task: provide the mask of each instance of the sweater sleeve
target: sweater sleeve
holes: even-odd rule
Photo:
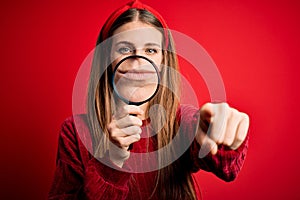
[[[189,150],[192,166],[191,171],[196,172],[201,169],[206,171],[211,172],[223,180],[228,182],[232,181],[236,178],[242,167],[247,153],[249,140],[249,134],[246,138],[241,146],[237,149],[233,150],[228,147],[224,145],[219,145],[217,154],[215,155],[209,154],[202,158],[199,157],[200,146],[196,140],[196,139],[191,140],[191,144]],[[182,126],[184,126],[183,130],[185,130],[185,135],[189,137],[195,137],[196,128],[198,127],[199,119],[199,114],[198,109],[191,106],[181,106],[181,116]]]
[[[193,171],[195,172],[201,169],[214,173],[218,177],[227,182],[232,181],[236,178],[242,167],[243,166],[248,149],[249,136],[247,136],[245,140],[241,146],[236,150],[229,149],[228,147],[223,145],[219,145],[218,149],[217,154],[213,155],[210,153],[203,158],[199,158],[198,154],[200,150],[200,146],[196,140],[194,140],[191,146],[190,151],[193,164]]]
[[[63,124],[59,136],[58,150],[57,157],[56,168],[53,182],[49,194],[48,199],[57,199],[61,200],[78,199],[125,199],[128,194],[128,184],[131,174],[107,166],[90,155],[78,136],[74,123],[73,118],[68,118]]]

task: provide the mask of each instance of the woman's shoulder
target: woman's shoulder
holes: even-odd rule
[[[74,133],[77,131],[75,130],[79,128],[77,127],[88,127],[88,118],[86,114],[79,114],[77,115],[72,115],[66,118],[62,123],[61,127],[64,128],[68,128],[69,130],[73,130]]]
[[[78,114],[69,116],[67,118],[66,117],[62,124],[63,125],[71,125],[78,122],[81,123],[87,123],[87,114]]]
[[[78,143],[76,142],[80,141],[87,145],[91,143],[91,137],[88,124],[88,118],[86,114],[80,114],[78,115],[73,115],[66,118],[63,122],[61,126],[60,137],[64,139],[66,139],[73,140],[71,141]]]

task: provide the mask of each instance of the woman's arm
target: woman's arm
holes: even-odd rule
[[[220,178],[225,181],[230,181],[234,180],[237,176],[243,165],[248,148],[248,144],[249,136],[242,138],[242,142],[236,147],[231,147],[221,142],[213,146],[214,142],[209,138],[209,134],[207,134],[208,128],[203,127],[203,125],[201,129],[201,119],[200,117],[201,113],[201,109],[200,111],[194,107],[190,106],[181,106],[180,113],[180,122],[181,130],[183,130],[186,138],[190,138],[191,144],[189,149],[191,161],[191,169],[194,173],[200,169],[211,172]],[[228,118],[224,116],[224,120],[218,120],[225,122],[227,125]],[[206,143],[204,139],[208,140],[210,143]],[[234,140],[230,142],[234,145]],[[224,135],[223,140],[224,142]]]
[[[227,182],[232,181],[236,178],[242,167],[244,163],[246,155],[248,150],[249,136],[247,136],[245,140],[241,146],[237,150],[233,150],[224,145],[219,145],[216,155],[209,153],[204,157],[200,159],[199,152],[201,148],[199,144],[195,139],[190,148],[190,153],[193,165],[193,171],[195,172],[200,169],[214,173],[218,177]]]
[[[103,164],[91,156],[81,141],[76,131],[73,118],[68,118],[63,124],[59,135],[59,139],[56,168],[54,178],[49,195],[49,199],[60,199],[58,200],[67,199],[125,199],[128,194],[128,188],[127,184],[131,174],[113,169]]]

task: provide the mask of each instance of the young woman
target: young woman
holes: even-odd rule
[[[248,139],[247,134],[249,123],[249,117],[224,103],[207,103],[199,109],[180,105],[178,94],[179,87],[178,64],[171,35],[163,18],[153,9],[137,1],[134,1],[115,11],[109,18],[101,30],[94,55],[94,59],[90,76],[88,100],[88,111],[86,115],[75,116],[65,121],[60,132],[56,171],[53,184],[48,199],[196,199],[200,196],[197,190],[197,184],[191,174],[201,169],[212,172],[220,178],[226,181],[233,181],[243,165],[248,146]],[[120,61],[125,58],[134,55],[143,56],[150,60],[158,67],[161,83],[157,92],[151,100],[141,105],[127,105],[123,103],[113,94],[112,79],[113,72]],[[131,59],[132,66],[141,66],[145,59],[136,57]],[[132,70],[132,77],[142,77],[144,72],[130,69],[125,70]],[[158,151],[170,145],[179,134],[179,142],[163,151]],[[205,147],[209,153],[199,157],[199,150]],[[147,88],[143,88],[135,93],[135,97],[147,92]],[[149,112],[154,105],[164,108]],[[135,153],[145,155],[140,158],[133,159]],[[152,157],[147,155],[151,152],[158,152]]]

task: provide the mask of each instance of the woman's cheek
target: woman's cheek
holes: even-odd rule
[[[163,55],[159,56],[158,57],[154,59],[154,61],[156,65],[160,72],[161,69],[162,59],[163,61],[162,56]]]
[[[121,61],[123,57],[119,55],[112,55],[111,57],[111,61],[112,69],[114,70],[115,67],[119,61]]]

